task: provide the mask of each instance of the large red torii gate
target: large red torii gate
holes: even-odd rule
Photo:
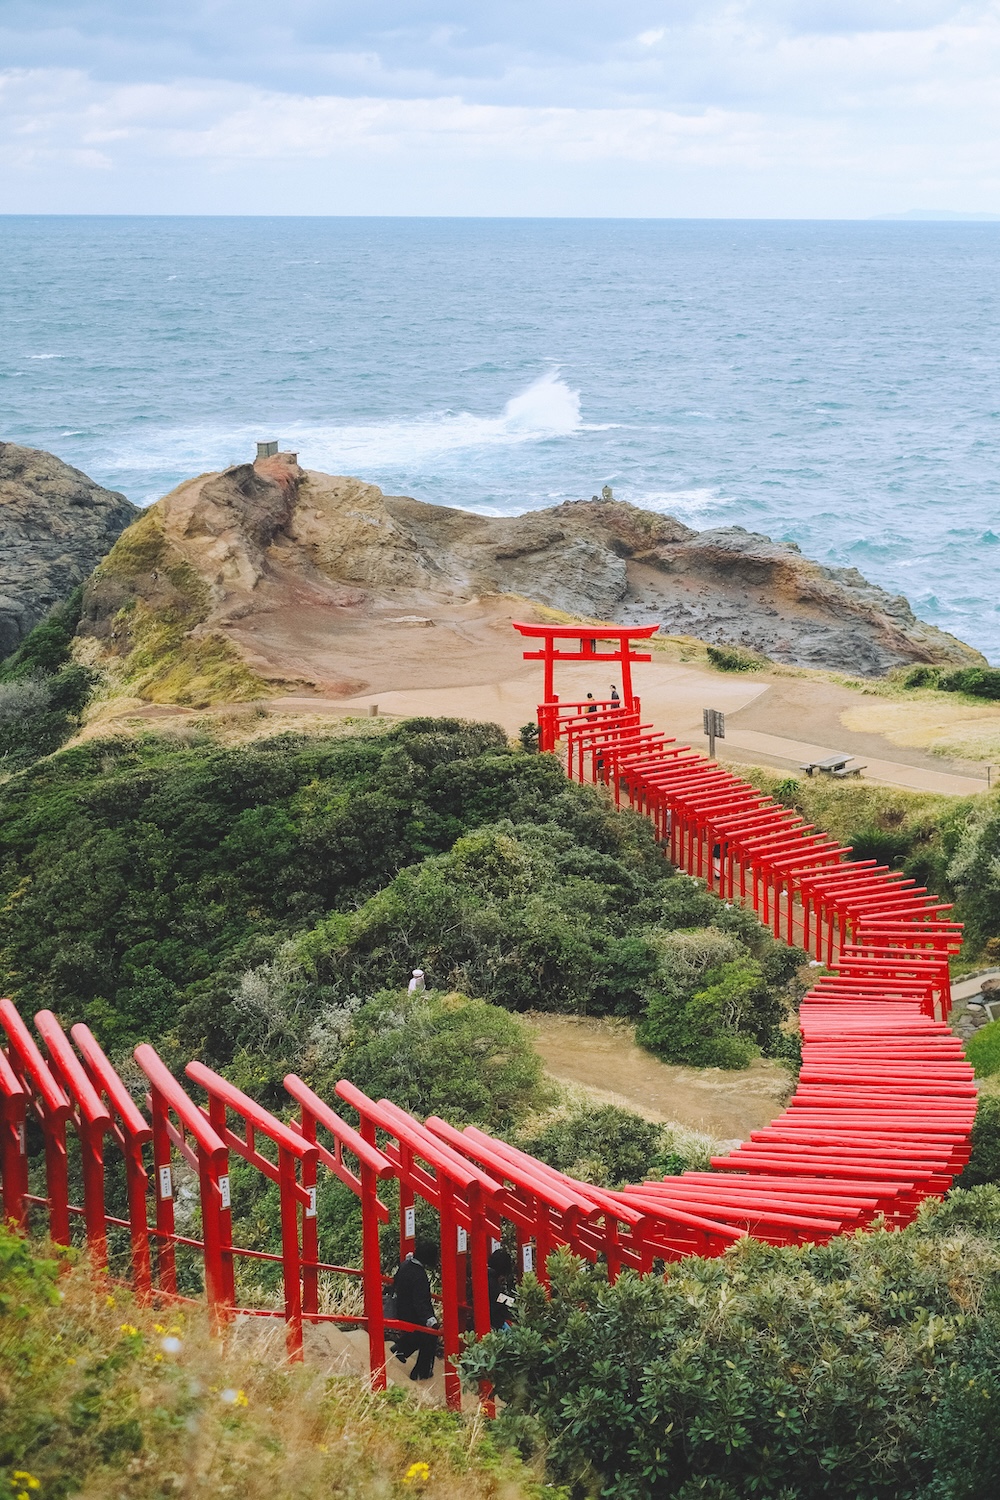
[[[650,662],[651,653],[635,651],[632,640],[648,640],[661,627],[657,624],[647,626],[581,625],[554,625],[513,622],[513,628],[524,637],[541,640],[541,650],[523,652],[524,660],[541,660],[544,664],[543,702],[539,707],[540,751],[554,749],[555,738],[549,722],[553,716],[544,712],[546,708],[559,702],[554,690],[554,663],[559,662],[590,663],[615,663],[620,667],[622,682],[622,710],[636,713],[640,706],[633,689],[631,667],[632,662]],[[575,707],[581,712],[593,709],[595,703],[563,704],[563,708]],[[576,649],[562,649],[556,643],[578,642]],[[602,707],[615,707],[609,700],[596,700]],[[609,649],[601,649],[602,643],[607,643]]]

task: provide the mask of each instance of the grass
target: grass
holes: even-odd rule
[[[155,509],[139,518],[120,538],[95,573],[88,590],[87,613],[108,623],[110,639],[104,640],[97,658],[107,680],[103,697],[133,696],[154,703],[204,707],[255,700],[266,692],[266,684],[246,666],[235,647],[219,632],[196,633],[209,614],[210,600],[206,583],[166,538]]]
[[[1000,1020],[989,1023],[977,1030],[967,1042],[965,1050],[967,1059],[971,1063],[978,1078],[986,1079],[1000,1073]]]
[[[925,867],[939,869],[949,859],[951,836],[964,825],[973,807],[980,801],[980,795],[962,797],[890,787],[861,781],[846,785],[829,778],[799,778],[765,767],[754,767],[741,772],[759,788],[800,812],[807,820],[854,848],[855,857],[862,858],[874,853],[891,864],[919,854]],[[944,887],[944,870],[940,869],[939,889]]]
[[[418,1405],[407,1393],[370,1394],[360,1381],[285,1363],[282,1325],[244,1325],[225,1343],[210,1336],[201,1310],[155,1310],[139,1306],[129,1294],[94,1280],[87,1264],[43,1259],[9,1231],[0,1231],[0,1490],[14,1499],[157,1500],[172,1494],[252,1500],[386,1500],[416,1494],[431,1500],[525,1500],[542,1492],[520,1460],[497,1450],[482,1423]]]
[[[962,694],[940,692],[932,689],[907,690],[891,682],[884,685],[884,694],[870,695],[842,715],[845,726],[853,731],[882,734],[896,744],[924,750],[934,755],[983,763],[1000,763],[1000,705]]]

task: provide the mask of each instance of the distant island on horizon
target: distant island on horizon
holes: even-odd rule
[[[965,212],[940,209],[913,209],[900,213],[885,213],[873,217],[877,221],[921,221],[956,222],[1000,222],[1000,214],[985,212]]]

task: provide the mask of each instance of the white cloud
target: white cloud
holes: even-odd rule
[[[593,167],[558,211],[606,212],[618,198],[617,168],[626,172],[635,208],[617,211],[747,213],[758,184],[760,212],[853,214],[919,205],[1000,210],[1000,0],[960,5],[941,0],[842,0],[703,0],[664,9],[637,0],[624,6],[619,31],[610,31],[606,7],[584,7],[575,51],[559,52],[553,40],[556,0],[540,0],[538,35],[501,41],[478,12],[463,26],[459,0],[432,15],[428,1],[424,22],[330,38],[314,55],[308,84],[267,85],[258,77],[187,75],[123,81],[80,68],[24,67],[0,73],[0,184],[6,207],[61,206],[58,183],[88,172],[111,183],[106,204],[129,211],[134,183],[173,162],[191,174],[235,175],[245,168],[327,162],[340,171],[341,197],[317,202],[314,211],[373,211],[371,191],[354,192],[372,163],[434,186],[429,212],[468,212],[470,178],[452,180],[458,164],[477,168],[475,212],[518,212],[514,177],[498,172],[498,196],[491,198],[492,170],[516,165],[526,212],[537,212],[557,169]],[[275,50],[291,60],[303,39],[274,31]],[[663,189],[671,172],[686,173],[683,195]],[[404,200],[392,189],[381,208],[393,213]],[[45,188],[32,198],[29,184],[44,171]]]

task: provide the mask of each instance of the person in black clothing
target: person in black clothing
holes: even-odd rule
[[[516,1285],[514,1273],[514,1262],[508,1251],[501,1246],[491,1253],[488,1262],[488,1276],[491,1329],[495,1331],[510,1325],[513,1321]]]
[[[395,1274],[393,1288],[396,1298],[396,1315],[400,1321],[424,1325],[430,1330],[437,1328],[427,1271],[435,1269],[439,1261],[439,1248],[435,1242],[422,1240],[416,1243],[414,1253],[401,1263]],[[437,1333],[402,1332],[392,1347],[398,1360],[404,1363],[416,1351],[418,1356],[410,1376],[410,1380],[425,1380],[433,1377],[438,1341]]]

